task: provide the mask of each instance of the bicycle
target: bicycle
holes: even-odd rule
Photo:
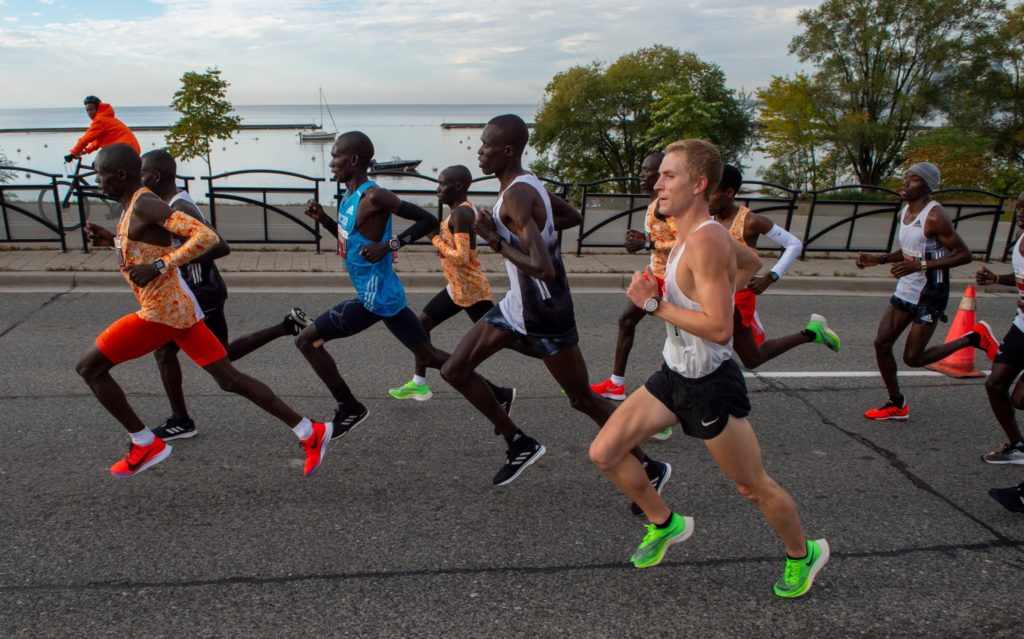
[[[97,207],[104,219],[95,221],[101,223],[119,220],[122,210],[120,202],[107,197],[96,187],[85,179],[96,172],[82,174],[82,160],[79,156],[73,172],[65,176],[72,180],[68,182],[57,182],[57,187],[64,185],[68,187],[63,196],[57,191],[56,196],[53,189],[42,189],[37,199],[37,207],[40,215],[55,225],[58,221],[57,210],[58,205],[61,210],[62,229],[66,232],[76,231],[82,227],[82,219],[90,219],[94,200],[101,202],[106,206]],[[77,194],[77,202],[81,207],[81,215],[71,214],[71,197]]]

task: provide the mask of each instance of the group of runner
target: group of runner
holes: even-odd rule
[[[558,232],[582,222],[574,207],[552,195],[521,165],[529,129],[517,115],[493,117],[483,129],[478,157],[482,173],[497,176],[501,190],[492,211],[478,208],[467,198],[472,175],[466,166],[447,167],[439,176],[438,197],[451,211],[443,221],[369,180],[373,142],[362,132],[342,133],[331,148],[330,172],[346,190],[334,216],[312,200],[304,211],[338,238],[338,249],[357,294],[311,319],[297,307],[267,328],[229,343],[223,307],[227,292],[213,262],[229,250],[189,197],[174,186],[175,161],[163,150],[141,156],[128,144],[107,145],[94,161],[99,187],[125,207],[114,233],[89,222],[86,228],[95,246],[112,246],[141,308],[104,329],[77,368],[100,402],[130,433],[129,453],[110,468],[116,476],[132,476],[158,463],[172,453],[167,441],[196,435],[185,405],[176,353],[180,349],[213,376],[222,389],[246,397],[290,427],[301,443],[307,477],[319,468],[332,441],[366,421],[370,409],[354,396],[324,345],[333,340],[351,337],[380,321],[414,356],[414,376],[389,392],[394,398],[424,401],[432,397],[425,370],[432,367],[490,421],[505,443],[505,461],[493,478],[494,485],[508,485],[547,452],[544,444],[522,431],[510,415],[518,391],[494,385],[475,371],[484,361],[505,348],[541,360],[576,409],[591,418],[600,429],[590,448],[590,459],[631,501],[631,511],[647,516],[647,532],[630,561],[640,569],[659,564],[669,546],[693,535],[695,519],[672,511],[660,495],[673,472],[669,463],[650,458],[640,447],[651,436],[667,437],[674,426],[703,441],[712,457],[741,493],[756,505],[784,543],[786,568],[772,588],[782,598],[803,596],[830,555],[827,541],[806,538],[792,497],[764,471],[743,376],[732,355],[751,369],[801,344],[816,343],[838,352],[841,340],[820,314],[812,314],[804,330],[768,341],[756,310],[756,297],[782,277],[802,248],[797,238],[735,201],[743,177],[707,141],[682,140],[644,159],[640,181],[651,197],[643,232],[629,232],[627,251],[651,250],[651,265],[633,276],[619,327],[612,377],[592,386],[578,343],[572,297],[558,245]],[[948,269],[971,258],[938,204],[930,201],[932,164],[911,166],[904,181],[899,251],[885,256],[858,256],[859,267],[892,262],[900,282],[880,325],[875,351],[891,398],[884,407],[866,412],[869,419],[907,419],[907,404],[896,386],[892,342],[913,323],[904,360],[915,367],[940,359],[957,348],[976,347],[995,357],[991,330],[982,322],[960,340],[925,349],[948,298]],[[261,382],[236,370],[230,362],[285,334],[294,335],[296,346],[337,402],[332,420],[319,422],[300,416]],[[153,431],[138,418],[109,372],[115,365],[155,351],[173,415]],[[408,307],[403,286],[394,269],[391,254],[426,236],[437,249],[447,284],[418,315]],[[661,369],[627,397],[624,375],[636,325],[647,314],[665,321],[667,332]],[[479,241],[504,257],[511,288],[497,304],[479,262]],[[474,323],[450,355],[431,343],[430,330],[464,310]],[[764,275],[755,248],[762,235],[785,249],[779,261]],[[1019,355],[988,383],[990,397],[998,398],[1021,370]],[[1001,407],[1016,436],[1002,452],[1009,455],[1022,446],[1008,399]],[[1013,260],[1019,278],[1024,277],[1024,259],[1019,242]],[[392,231],[395,215],[414,222],[400,234]],[[1012,406],[1024,405],[1024,391],[1017,385]],[[1018,201],[1018,218],[1024,226],[1024,207]]]

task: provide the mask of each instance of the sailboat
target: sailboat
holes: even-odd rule
[[[320,131],[304,132],[299,132],[300,142],[324,142],[333,141],[337,135],[338,131],[324,93],[320,87],[319,91],[320,107],[320,125],[315,128],[321,129]],[[322,131],[324,122],[323,114],[325,107],[332,123],[333,131]]]

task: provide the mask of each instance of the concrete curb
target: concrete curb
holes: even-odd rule
[[[221,272],[229,287],[294,290],[350,288],[348,280],[341,272],[295,272],[249,271]],[[2,271],[0,275],[0,287],[11,289],[102,287],[124,286],[124,280],[120,273],[109,271]],[[788,276],[770,289],[771,293],[812,293],[816,291],[834,291],[868,293],[886,293],[895,290],[895,282],[892,278],[815,276]],[[569,273],[571,287],[581,289],[607,289],[626,290],[633,273]],[[440,272],[420,273],[398,273],[407,288],[440,289],[446,284]],[[508,289],[508,279],[504,273],[488,273],[492,285],[498,289]],[[952,284],[952,296],[955,300],[972,281],[967,279],[953,279]],[[978,292],[1006,293],[1005,287],[992,287],[991,291],[981,286]]]

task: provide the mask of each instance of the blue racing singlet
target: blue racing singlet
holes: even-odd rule
[[[370,187],[377,186],[373,181],[367,181],[340,201],[337,214],[339,240],[344,246],[345,265],[362,304],[367,310],[379,316],[392,317],[407,306],[404,288],[393,269],[392,259],[389,255],[375,263],[367,261],[361,254],[361,250],[365,245],[377,242],[362,235],[356,228],[358,207],[362,196]],[[391,237],[392,222],[389,216],[383,236],[385,240]]]

